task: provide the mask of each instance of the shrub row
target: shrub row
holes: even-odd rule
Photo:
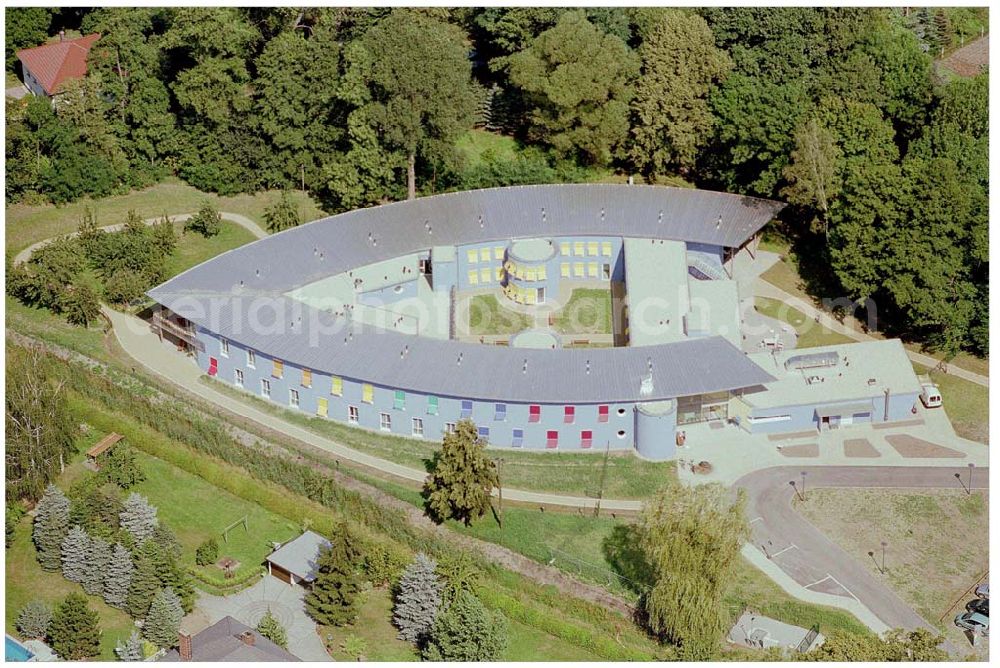
[[[216,576],[206,573],[200,568],[189,566],[187,569],[188,574],[196,581],[201,584],[207,585],[217,590],[224,591],[228,593],[232,593],[236,590],[242,589],[252,582],[264,575],[266,571],[265,567],[260,567],[248,569],[242,572],[238,572],[234,577],[227,579],[221,576]]]

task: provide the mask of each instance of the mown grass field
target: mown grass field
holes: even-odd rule
[[[989,443],[989,415],[990,411],[989,388],[939,371],[933,371],[921,365],[913,363],[914,370],[919,374],[927,374],[942,392],[943,407],[949,418],[956,433],[965,438],[983,443]]]
[[[86,198],[63,206],[14,204],[6,207],[6,250],[16,252],[35,242],[75,231],[86,209],[90,208],[95,214],[99,226],[123,223],[129,210],[135,210],[141,218],[147,218],[195,212],[207,198],[220,210],[245,215],[264,227],[263,213],[267,207],[275,203],[282,194],[278,191],[266,191],[252,195],[246,194],[224,197],[202,192],[176,179],[168,179],[163,182],[145,189],[132,191],[127,194],[93,200]],[[311,198],[294,190],[291,194],[299,207],[300,215],[304,221],[314,220],[325,215]]]
[[[482,294],[472,297],[468,303],[469,323],[469,333],[473,335],[492,335],[515,334],[533,326],[533,320],[529,316],[512,310],[503,306],[494,294]]]
[[[805,348],[854,342],[851,338],[843,334],[834,331],[806,316],[800,311],[776,299],[757,296],[755,300],[756,310],[762,314],[788,323],[794,328],[797,334],[797,348]]]
[[[554,326],[557,331],[564,334],[612,334],[612,302],[610,290],[598,289],[578,288],[573,290],[570,298],[564,307],[554,315]]]
[[[200,377],[201,381],[239,401],[354,449],[418,469],[425,469],[441,444],[435,441],[394,436],[352,427],[329,420],[308,415],[262,399],[207,377]],[[497,449],[495,456],[504,458],[503,476],[504,486],[529,490],[580,495],[599,489],[604,460],[604,453],[534,452]],[[609,456],[605,486],[605,498],[646,498],[666,483],[676,480],[675,462],[647,462],[627,452]]]
[[[166,275],[172,277],[188,269],[230,250],[254,241],[256,237],[243,227],[227,221],[223,221],[219,234],[212,237],[204,237],[194,232],[183,233],[183,225],[177,224],[178,242],[176,250],[167,260],[165,265]]]

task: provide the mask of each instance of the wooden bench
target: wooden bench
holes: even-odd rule
[[[95,468],[99,468],[98,462],[98,458],[125,437],[123,435],[116,433],[109,434],[92,447],[86,451],[86,455],[88,460]]]

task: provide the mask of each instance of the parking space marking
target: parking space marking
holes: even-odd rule
[[[790,545],[775,553],[771,555],[771,559],[773,559],[787,551],[793,549],[797,549],[797,547],[793,542]]]

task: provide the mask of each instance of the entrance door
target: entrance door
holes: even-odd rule
[[[537,288],[537,304],[541,304],[545,303],[545,288]]]

